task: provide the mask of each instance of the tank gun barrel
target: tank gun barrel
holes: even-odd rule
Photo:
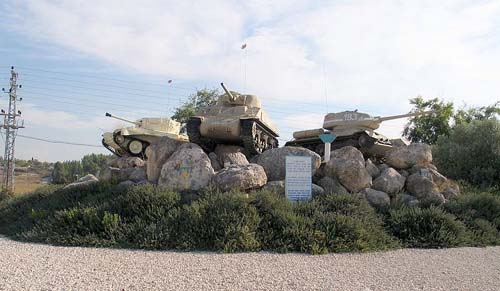
[[[113,115],[107,112],[106,111],[105,116],[108,117],[114,118],[128,123],[134,124],[139,126],[140,125],[142,124],[139,122],[134,121],[130,120],[120,117]]]
[[[232,94],[222,82],[221,81],[221,85],[223,89],[230,98],[230,101],[233,102],[237,99],[232,95]]]
[[[409,113],[405,114],[397,115],[382,117],[379,118],[380,122],[397,119],[409,117],[412,117],[422,115],[431,114],[437,112],[432,110],[430,111],[418,111],[413,113]]]

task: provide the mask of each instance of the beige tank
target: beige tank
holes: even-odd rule
[[[425,111],[384,117],[376,116],[372,116],[366,113],[356,111],[346,111],[335,113],[330,113],[325,116],[323,124],[323,128],[299,131],[293,133],[294,140],[287,142],[285,146],[300,146],[308,148],[316,152],[321,155],[323,154],[324,146],[319,137],[320,134],[327,133],[332,133],[337,137],[332,144],[332,149],[337,149],[349,145],[357,147],[365,154],[370,156],[383,157],[392,146],[406,144],[408,142],[402,139],[398,140],[390,140],[381,134],[374,131],[379,128],[381,123],[385,121],[433,113],[435,111]]]
[[[146,159],[146,149],[149,145],[151,143],[161,137],[166,136],[173,139],[183,141],[188,141],[187,136],[179,134],[181,126],[180,123],[169,118],[144,118],[134,121],[115,116],[106,112],[106,116],[127,122],[134,125],[117,129],[112,132],[108,132],[104,133],[102,142],[104,146],[114,154],[118,156],[140,156]]]
[[[226,94],[221,95],[215,105],[202,108],[187,122],[187,133],[191,142],[198,144],[208,151],[213,150],[214,146],[219,143],[228,144],[238,144],[244,146],[250,154],[258,154],[270,148],[278,147],[278,131],[266,113],[262,108],[261,103],[258,97],[254,95],[245,95],[230,91],[221,83]]]

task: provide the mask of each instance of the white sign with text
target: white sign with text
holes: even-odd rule
[[[304,156],[286,156],[286,173],[285,186],[286,196],[289,200],[294,201],[309,201],[312,197],[312,157]]]

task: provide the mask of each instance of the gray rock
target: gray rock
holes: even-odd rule
[[[115,162],[117,167],[121,169],[127,168],[138,167],[143,167],[145,166],[145,162],[140,158],[138,157],[120,157]]]
[[[220,164],[217,156],[214,152],[210,152],[208,155],[209,158],[211,162],[212,167],[216,172],[222,169],[221,165]]]
[[[153,183],[157,183],[159,178],[162,167],[170,156],[175,152],[180,145],[186,144],[186,142],[175,140],[168,137],[162,137],[157,140],[151,143],[146,150],[146,155],[148,158],[146,165],[146,169],[148,181]]]
[[[411,174],[406,180],[406,190],[419,199],[423,199],[432,197],[436,197],[440,195],[438,187],[433,183],[431,179],[425,177],[418,174]]]
[[[284,180],[286,172],[285,164],[286,156],[310,156],[312,159],[312,174],[314,174],[321,164],[321,157],[317,154],[310,150],[304,148],[298,147],[290,147],[286,146],[286,147],[270,149],[265,151],[261,154],[257,156],[253,159],[255,162],[263,167],[266,173],[268,180],[271,181]]]
[[[243,147],[232,145],[224,145],[220,144],[216,146],[215,151],[214,151],[218,158],[219,163],[223,167],[230,165],[248,165],[249,163],[244,153],[245,151]]]
[[[361,152],[357,149],[351,146],[347,146],[337,150],[332,151],[330,161],[325,166],[325,175],[333,178],[337,178],[344,187],[351,192],[358,192],[365,188],[371,187],[372,182],[372,178],[365,168],[365,161]]]
[[[406,178],[410,175],[408,171],[404,170],[400,170],[398,171],[400,175]]]
[[[321,187],[315,184],[312,184],[312,197],[320,196],[324,196],[325,194],[325,190]]]
[[[380,171],[376,165],[369,159],[367,159],[365,163],[365,167],[367,171],[370,175],[372,178],[376,178],[380,173]]]
[[[64,189],[71,189],[84,188],[98,183],[99,181],[94,175],[90,174],[89,174],[82,177],[75,182],[69,184],[64,187]]]
[[[243,191],[260,188],[267,183],[267,177],[263,167],[257,164],[249,164],[247,165],[231,165],[223,169],[216,174],[214,178],[215,184],[217,187],[223,191],[228,191],[233,189],[237,189]]]
[[[400,201],[405,205],[411,207],[418,205],[418,199],[415,197],[411,195],[404,193],[399,198]]]
[[[392,168],[388,168],[377,177],[373,182],[373,189],[377,190],[382,191],[389,194],[395,194],[401,191],[404,187],[406,178],[400,175],[396,170]]]
[[[130,180],[134,182],[140,182],[146,180],[147,180],[146,171],[142,168],[134,168],[129,174],[128,176],[128,180]]]
[[[270,181],[265,185],[262,188],[262,190],[270,191],[280,195],[285,195],[285,181],[283,180],[279,180],[281,181]]]
[[[102,171],[101,176],[101,180],[106,181],[116,182],[120,182],[128,180],[131,173],[137,169],[135,168],[123,168],[123,169],[112,167],[107,167]],[[136,168],[139,169],[141,168]]]
[[[125,180],[127,181],[123,181],[118,184],[117,187],[122,188],[127,188],[135,185],[135,183],[134,182],[130,180]]]
[[[179,190],[198,190],[207,187],[215,174],[210,161],[207,155],[198,145],[191,143],[186,143],[179,146],[177,150],[171,155],[162,167],[158,182],[158,186]]]
[[[431,172],[433,182],[434,182],[440,191],[444,191],[448,186],[448,179],[437,171],[438,170],[430,169],[429,168],[430,174]]]
[[[317,184],[323,188],[326,193],[345,194],[349,193],[347,190],[337,179],[328,177],[323,177],[323,178],[319,180]]]
[[[384,192],[368,188],[364,188],[360,193],[363,194],[366,199],[369,203],[371,205],[376,208],[381,208],[386,207],[390,205],[390,198],[388,194]]]
[[[386,169],[390,167],[386,164],[384,163],[383,163],[382,164],[378,164],[377,167],[379,170],[379,172],[382,172]]]
[[[416,165],[426,166],[432,163],[432,155],[431,148],[429,145],[421,143],[415,143],[405,147],[403,146],[399,147],[395,147],[390,150],[386,156],[386,162],[393,167],[399,169],[406,169]]]
[[[99,179],[92,174],[88,174],[78,179],[77,182],[95,181],[99,181]]]
[[[449,181],[447,186],[442,193],[446,200],[447,199],[452,199],[458,197],[460,194],[460,188],[457,183],[450,182]]]

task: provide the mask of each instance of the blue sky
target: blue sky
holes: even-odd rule
[[[457,106],[469,105],[476,106],[489,105],[500,99],[500,1],[205,1],[39,1],[3,1],[0,6],[5,16],[0,19],[0,84],[7,88],[10,65],[16,66],[23,87],[18,94],[24,99],[19,105],[27,126],[20,134],[44,138],[99,145],[103,130],[111,130],[122,123],[102,117],[107,111],[131,118],[171,115],[173,109],[198,88],[215,88],[222,81],[237,91],[259,95],[268,113],[281,130],[281,145],[296,130],[319,127],[326,112],[356,109],[377,115],[398,114],[409,111],[408,99],[420,95],[426,98],[438,97],[455,102]],[[85,153],[106,151],[98,148],[48,144],[18,137],[16,157],[54,161],[81,158]],[[389,136],[398,136],[405,120],[384,123],[380,131]],[[2,96],[0,106],[6,107],[6,96]],[[239,49],[243,43],[247,44],[246,50]]]

